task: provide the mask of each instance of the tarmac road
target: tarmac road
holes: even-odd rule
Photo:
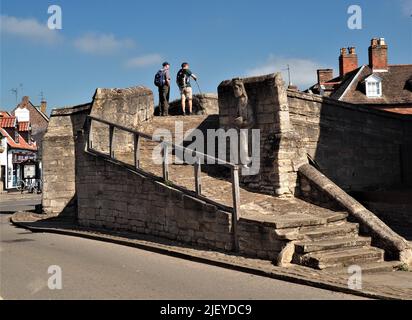
[[[42,195],[13,193],[14,194],[0,194],[0,212],[6,212],[27,211],[34,210],[36,205],[41,203],[41,196]]]
[[[133,248],[91,240],[53,234],[33,233],[12,226],[9,221],[10,215],[4,214],[0,217],[0,296],[4,299],[178,299],[304,299],[360,299],[359,297],[276,280],[176,258]],[[61,270],[62,289],[52,290],[48,288],[48,281],[52,274],[48,274],[49,266],[58,266]],[[50,270],[56,273],[59,269]]]

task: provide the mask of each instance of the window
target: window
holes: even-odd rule
[[[365,80],[366,88],[366,94],[368,98],[372,98],[381,97],[382,95],[382,83],[380,78],[376,76],[373,75],[371,76]]]

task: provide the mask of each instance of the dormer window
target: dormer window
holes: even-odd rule
[[[377,98],[382,97],[382,79],[376,75],[372,75],[365,79],[365,82],[366,94],[368,98]]]
[[[408,91],[412,91],[412,78],[408,79],[410,80],[407,80],[406,84],[406,88],[410,90]]]

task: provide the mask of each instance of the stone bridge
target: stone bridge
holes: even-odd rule
[[[320,97],[286,90],[280,74],[225,81],[218,88],[219,113],[210,115],[155,117],[153,93],[145,87],[122,89],[98,89],[91,103],[78,106],[54,110],[43,144],[44,179],[43,209],[48,215],[73,217],[82,226],[140,233],[176,240],[186,244],[227,251],[236,251],[245,256],[271,260],[280,265],[294,263],[321,269],[339,270],[353,264],[361,265],[366,271],[392,267],[401,263],[412,263],[412,250],[407,241],[349,195],[347,191],[360,191],[379,185],[391,186],[411,183],[410,171],[399,156],[397,146],[411,144],[411,119],[401,118]],[[190,135],[190,130],[226,129],[237,128],[239,121],[239,112],[246,112],[253,121],[249,121],[250,128],[260,130],[260,172],[252,176],[238,176],[237,165],[226,159],[217,165],[186,165],[176,151],[186,147],[194,137]],[[152,154],[160,143],[151,139],[159,128],[175,133],[177,122],[188,135],[182,143],[173,145],[161,142],[166,151],[160,155],[160,164]],[[402,174],[393,174],[398,168]],[[406,223],[412,223],[410,214]]]

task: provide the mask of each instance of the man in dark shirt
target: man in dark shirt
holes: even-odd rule
[[[163,84],[159,86],[159,114],[162,116],[168,116],[169,105],[170,93],[170,86],[171,82],[170,74],[169,69],[170,71],[170,65],[168,62],[164,62],[162,66],[163,66],[162,73],[163,71],[163,80],[164,78]]]
[[[192,101],[193,95],[192,88],[190,82],[190,78],[193,78],[196,82],[197,78],[194,74],[193,74],[189,68],[189,64],[185,62],[185,63],[182,64],[182,69],[178,72],[177,77],[177,84],[180,90],[181,96],[181,100],[183,115],[185,115],[186,100],[187,98],[189,106],[189,110],[188,114],[190,115],[192,112]]]

